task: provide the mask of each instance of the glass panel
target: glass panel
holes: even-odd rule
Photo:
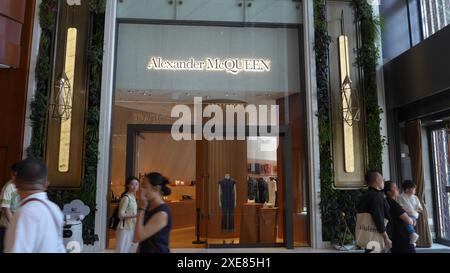
[[[271,0],[247,0],[246,2],[245,9],[246,13],[245,18],[246,22],[263,22],[299,24],[302,22],[302,5],[300,1],[292,0],[279,0],[275,1]]]
[[[445,129],[441,129],[432,132],[433,150],[433,157],[435,176],[436,190],[438,225],[438,236],[442,239],[450,240],[450,208],[448,187],[450,178],[450,173],[449,150],[447,132]]]
[[[306,183],[303,100],[302,86],[301,49],[302,38],[298,27],[254,27],[210,25],[206,22],[202,25],[165,24],[123,23],[118,24],[118,36],[112,149],[111,188],[114,196],[121,195],[125,176],[157,171],[170,178],[173,194],[165,198],[172,210],[174,225],[171,238],[171,247],[190,248],[197,234],[210,245],[239,246],[285,243],[285,228],[295,229],[294,240],[302,245],[308,245],[308,217]],[[284,227],[284,195],[292,195],[294,200],[294,227]],[[292,133],[291,144],[286,143],[285,137],[276,129],[266,133],[266,125]],[[186,17],[192,7],[187,0],[182,7],[177,7]],[[231,7],[222,3],[223,13],[234,12],[240,1]],[[126,158],[129,153],[133,154],[133,165],[126,170]],[[137,136],[130,133],[134,125],[139,125]],[[126,148],[131,136],[135,140],[135,146]],[[292,172],[292,182],[287,184],[286,172]],[[286,158],[286,149],[292,149],[292,158]],[[206,6],[213,11],[211,6],[222,1],[211,1]],[[292,162],[292,167],[287,170],[285,162]],[[259,125],[259,131],[252,130]]]
[[[124,1],[118,1],[117,12],[117,17],[120,18],[150,19],[157,20],[174,20],[176,11],[175,10],[175,0],[126,0]]]
[[[67,81],[67,85],[62,84],[61,90],[62,92],[59,97],[59,111],[62,115],[60,135],[58,168],[59,172],[68,172],[69,170],[70,149],[71,137],[71,130],[72,120],[71,116],[72,112],[73,94],[76,51],[77,37],[77,28],[69,28],[67,32],[67,36],[65,56],[65,65],[64,69],[65,77],[64,77]]]
[[[428,37],[440,30],[446,26],[450,23],[450,0],[421,0],[421,6],[422,18],[423,26],[424,38]]]

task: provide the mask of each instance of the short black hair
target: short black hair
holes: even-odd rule
[[[376,179],[378,172],[379,171],[374,170],[370,170],[366,172],[364,178],[367,185],[369,185],[373,182],[372,181]]]
[[[18,166],[16,181],[20,183],[29,184],[45,184],[47,181],[48,173],[48,169],[45,163],[38,159],[33,158],[29,158],[20,162]]]
[[[392,181],[385,181],[384,186],[384,191],[386,195],[389,191],[391,191],[392,187],[395,183]]]
[[[411,180],[405,180],[402,184],[402,186],[403,190],[412,189],[412,188],[416,188],[416,184]]]
[[[17,163],[13,163],[11,166],[10,170],[15,173],[17,173],[19,165],[19,162],[15,162]]]

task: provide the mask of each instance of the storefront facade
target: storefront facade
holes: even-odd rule
[[[117,203],[127,177],[135,176],[142,180],[147,172],[160,172],[170,179],[172,193],[166,200],[172,209],[174,225],[170,247],[177,249],[197,248],[296,247],[324,248],[330,246],[329,241],[336,238],[323,238],[320,199],[321,192],[319,146],[318,101],[314,44],[314,1],[270,0],[229,0],[205,1],[195,0],[173,1],[122,0],[106,2],[106,11],[97,12],[84,1],[60,1],[57,14],[59,21],[53,32],[57,40],[55,53],[48,48],[48,58],[56,58],[48,83],[39,90],[50,98],[57,96],[61,86],[57,84],[65,73],[72,84],[73,110],[71,130],[63,130],[65,119],[54,119],[52,110],[44,114],[43,120],[49,124],[45,141],[53,145],[40,146],[42,139],[36,139],[35,128],[26,127],[24,150],[36,143],[55,176],[51,176],[53,197],[61,206],[71,201],[67,192],[75,192],[74,198],[84,199],[95,212],[85,223],[90,236],[85,251],[103,251],[115,247],[115,233],[108,229],[108,220]],[[361,89],[361,68],[349,65],[355,62],[359,36],[358,27],[354,22],[355,12],[349,1],[328,1],[326,13],[328,32],[332,41],[329,46],[329,80],[332,154],[335,163],[330,170],[335,178],[331,190],[354,191],[364,187],[362,176],[367,167],[367,146],[363,121],[348,125],[343,117],[343,69],[351,76],[356,90]],[[103,35],[103,57],[93,62],[83,48],[88,48],[96,36]],[[344,33],[347,37],[348,64],[343,64],[338,40]],[[79,130],[88,113],[97,111],[98,105],[98,122]],[[389,163],[384,154],[383,170],[388,179]],[[39,48],[39,38],[38,34],[33,39],[33,48]],[[383,96],[379,94],[379,106],[384,107]],[[44,1],[49,9],[53,1]],[[62,134],[48,133],[57,129]],[[34,97],[31,88],[28,97]],[[51,100],[42,105],[49,107]]]
[[[114,247],[114,234],[102,232],[109,212],[116,206],[116,197],[122,193],[125,177],[132,175],[142,178],[144,174],[154,170],[170,177],[172,193],[167,200],[172,209],[174,224],[172,244],[174,248],[199,247],[192,244],[198,234],[205,243],[200,247],[283,247],[316,246],[317,226],[312,213],[317,207],[314,192],[312,165],[309,155],[314,152],[308,137],[308,118],[314,118],[307,112],[309,95],[306,64],[305,15],[309,4],[289,1],[212,1],[163,1],[108,1],[105,44],[111,43],[104,62],[103,87],[102,106],[101,133],[105,142],[101,144],[100,164],[107,168],[99,168],[97,195],[99,211],[96,218],[96,231],[99,225],[100,247]],[[192,118],[182,135],[186,137],[177,142],[172,131],[182,114],[173,111],[178,105],[192,111]],[[251,128],[262,124],[249,122],[253,118],[262,122],[266,115],[272,129],[277,127],[277,132],[269,135]],[[218,115],[223,110],[223,119],[214,125],[215,139],[207,138],[205,126]],[[238,120],[230,127],[230,115],[243,113],[235,109],[244,109],[245,123],[240,125]],[[235,186],[228,190],[220,185],[229,177]],[[250,109],[258,109],[258,116],[251,117]],[[231,205],[223,196],[233,194]],[[194,121],[200,112],[200,124]],[[228,108],[237,111],[229,115]],[[218,128],[223,126],[222,137]],[[196,129],[200,125],[200,135]]]

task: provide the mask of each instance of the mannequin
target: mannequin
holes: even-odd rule
[[[268,188],[268,196],[267,205],[275,206],[276,202],[277,188],[277,182],[275,178],[271,177],[269,181],[267,182]]]
[[[257,190],[256,203],[260,203],[263,204],[267,202],[269,198],[268,193],[268,185],[264,178],[260,177],[257,181]]]
[[[248,181],[247,179],[248,187],[248,201],[255,201],[257,193],[257,181],[250,176],[248,176]]]
[[[229,232],[232,233],[234,232],[234,210],[237,206],[236,185],[236,181],[233,180],[229,174],[226,174],[224,178],[219,183],[219,206],[222,210],[222,218],[221,229],[223,233]]]

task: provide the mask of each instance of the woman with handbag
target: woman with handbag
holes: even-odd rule
[[[408,215],[401,205],[396,202],[395,198],[399,196],[399,191],[397,185],[391,181],[387,181],[385,184],[384,190],[387,198],[386,199],[389,204],[390,208],[390,215],[391,220],[388,225],[388,232],[392,240],[392,246],[391,253],[416,253],[414,245],[410,241],[410,234],[407,225],[412,225],[413,221]]]
[[[135,177],[132,176],[126,179],[125,186],[125,190],[122,194],[120,200],[118,211],[118,215],[119,221],[116,231],[117,236],[116,253],[131,253],[136,252],[136,248],[133,243],[134,231],[136,222],[137,206],[135,195],[139,188],[139,180]]]
[[[168,186],[169,180],[159,173],[154,172],[146,175],[145,180],[142,185],[140,197],[138,204],[137,224],[136,224],[134,241],[139,243],[138,253],[169,253],[169,238],[172,225],[172,218],[169,206],[164,201],[163,197],[170,195],[171,190]]]

